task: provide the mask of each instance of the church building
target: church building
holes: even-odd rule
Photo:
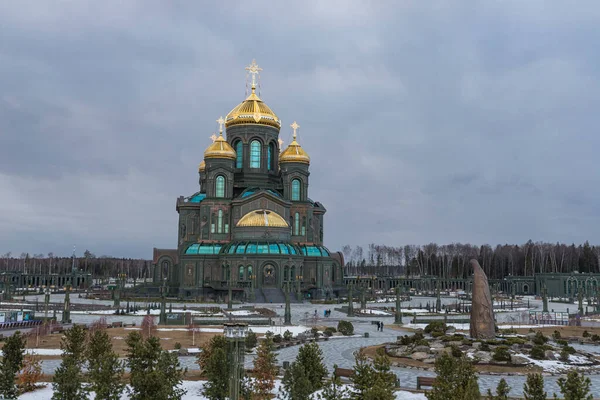
[[[199,190],[190,196],[177,198],[176,209],[179,215],[177,249],[153,249],[154,283],[168,286],[169,294],[185,298],[194,297],[224,299],[231,287],[234,299],[261,302],[284,302],[284,290],[290,290],[293,299],[333,297],[343,286],[343,257],[340,252],[332,253],[323,244],[325,206],[309,197],[310,158],[297,140],[298,123],[292,122],[293,140],[284,150],[279,135],[282,123],[278,116],[259,97],[256,92],[258,74],[261,70],[254,61],[246,69],[251,77],[251,94],[228,113],[225,119],[219,117],[219,136],[213,135],[213,142],[205,150],[199,168]]]

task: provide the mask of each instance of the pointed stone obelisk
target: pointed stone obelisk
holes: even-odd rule
[[[491,296],[487,277],[477,260],[473,259],[469,262],[474,270],[473,283],[472,302],[470,328],[470,337],[478,339],[491,339],[495,337],[495,326],[493,310],[493,304]]]
[[[354,317],[353,298],[353,286],[354,285],[350,284],[348,290],[348,303],[349,301],[347,315],[349,317]]]
[[[400,288],[398,285],[395,290],[396,292],[396,300],[395,315],[395,319],[394,324],[397,325],[402,325],[402,321],[401,302]]]
[[[288,282],[285,292],[285,305],[284,324],[287,325],[292,325],[291,320],[291,315],[290,294],[290,289],[289,284]]]

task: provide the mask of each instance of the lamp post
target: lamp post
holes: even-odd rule
[[[49,322],[48,321],[48,310],[50,297],[50,293],[49,288],[45,287],[44,289],[45,293],[44,299],[45,309],[45,323]]]
[[[353,285],[351,282],[348,289],[348,307],[347,316],[350,317],[354,317],[353,298]]]
[[[302,301],[301,284],[303,277],[302,275],[298,275],[296,276],[297,286],[297,291],[296,293],[297,301]]]
[[[401,301],[400,289],[399,285],[398,287],[397,285],[395,289],[396,295],[396,302],[395,315],[395,319],[394,324],[397,325],[402,325]]]
[[[163,281],[163,285],[161,291],[161,303],[159,319],[159,325],[166,325],[167,323],[166,306],[166,288],[167,278],[165,277]]]
[[[248,327],[246,323],[224,323],[224,335],[228,343],[229,361],[230,368],[229,385],[229,400],[239,400],[240,396],[240,386],[244,373],[245,338],[247,337]]]
[[[232,310],[233,309],[232,304],[232,281],[231,270],[231,266],[227,265],[226,267],[228,271],[228,282],[227,280],[228,288],[228,310]]]
[[[65,286],[65,292],[64,307],[62,317],[62,324],[66,324],[71,322],[70,315],[70,285]]]
[[[289,281],[286,286],[285,295],[285,309],[284,320],[285,320],[284,324],[287,325],[291,325],[291,315],[290,294],[290,288]]]
[[[249,275],[250,283],[250,302],[254,302],[255,300],[255,286],[254,282],[255,276],[251,274]]]

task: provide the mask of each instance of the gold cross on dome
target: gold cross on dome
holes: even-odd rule
[[[280,148],[283,146],[284,142],[280,137],[278,140],[278,141]]]
[[[214,133],[210,136],[210,138],[213,142],[216,141],[217,137]]]
[[[219,132],[223,132],[223,125],[225,122],[225,121],[221,115],[216,121],[219,125]]]
[[[252,76],[252,86],[255,87],[256,85],[256,77],[262,69],[256,63],[255,59],[253,59],[251,64],[245,68]]]
[[[296,121],[294,121],[290,126],[292,127],[293,131],[293,137],[295,141],[297,134],[297,130],[300,126],[298,125]]]

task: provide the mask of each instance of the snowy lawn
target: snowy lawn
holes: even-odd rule
[[[204,381],[183,381],[181,387],[188,392],[182,397],[182,400],[207,400],[207,397],[202,396],[200,393],[204,385]],[[18,397],[18,400],[46,400],[52,398],[52,388],[51,384],[47,384],[44,388],[28,393],[22,395]],[[423,394],[419,394],[403,391],[398,391],[396,394],[396,400],[426,400],[426,398]],[[276,381],[276,386],[272,393],[277,394],[279,390],[280,381]],[[127,400],[130,398],[128,394],[123,394],[120,400]],[[95,400],[95,395],[91,393],[89,400]],[[312,399],[317,399],[316,395],[312,395]]]

